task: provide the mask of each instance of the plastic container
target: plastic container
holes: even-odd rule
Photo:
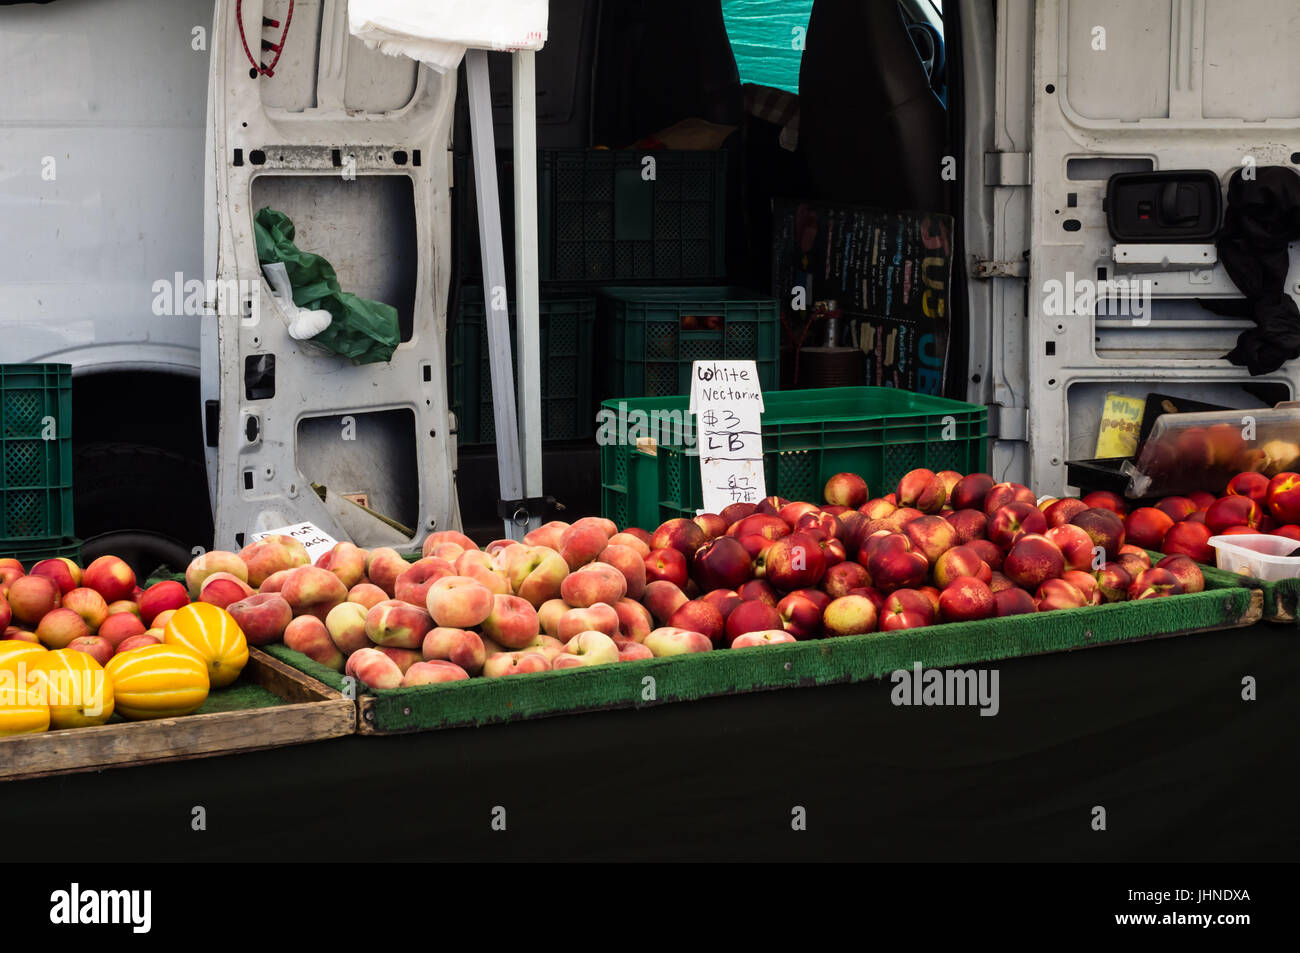
[[[539,154],[539,255],[541,279],[554,281],[709,280],[725,274],[726,151],[610,150],[571,151],[541,150]]]
[[[1288,554],[1300,551],[1300,542],[1286,537],[1261,534],[1214,535],[1208,542],[1216,550],[1216,566],[1221,570],[1247,576],[1267,582],[1300,578],[1300,555],[1294,556]]]
[[[734,286],[680,288],[606,287],[599,290],[602,325],[601,350],[606,359],[605,392],[616,397],[659,397],[689,394],[691,366],[696,360],[755,360],[761,385],[766,392],[778,389],[780,382],[780,327],[777,301]]]
[[[866,480],[872,497],[889,493],[903,474],[918,467],[967,473],[983,471],[987,465],[987,409],[982,406],[889,388],[857,387],[772,392],[765,395],[762,428],[767,493],[820,503],[825,482],[838,471],[856,472]],[[688,397],[605,401],[602,405],[601,444],[602,466],[602,514],[622,527],[637,526],[651,531],[667,518],[694,516],[703,501],[697,456],[692,451],[695,421],[686,413]]]
[[[73,533],[72,447],[71,442],[71,366],[66,364],[0,364],[0,548],[8,548],[10,544],[70,537]]]
[[[1272,408],[1244,409],[1160,415],[1134,461],[1121,467],[1130,480],[1125,494],[1131,498],[1177,496],[1198,490],[1220,493],[1232,477],[1241,471],[1258,471],[1270,476],[1300,466],[1300,404],[1288,403]]]
[[[36,563],[45,559],[60,557],[67,558],[79,563],[81,558],[81,539],[63,539],[31,541],[23,544],[0,542],[0,558],[17,558],[28,571]]]
[[[594,339],[595,299],[591,294],[561,290],[543,291],[539,311],[539,352],[541,356],[541,385],[543,441],[587,439],[593,435],[595,411],[592,390],[595,355]],[[482,287],[466,286],[461,289],[459,312],[452,330],[452,350],[449,399],[458,423],[458,442],[462,445],[495,444],[495,424]],[[512,304],[509,311],[513,353],[515,318]]]

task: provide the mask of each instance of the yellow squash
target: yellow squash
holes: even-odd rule
[[[28,670],[32,669],[35,657],[46,654],[47,650],[43,645],[17,640],[2,640],[0,644],[0,669],[15,669],[19,662],[23,662]]]
[[[192,649],[207,662],[212,688],[223,687],[235,681],[248,659],[248,647],[244,634],[236,621],[226,610],[208,603],[196,602],[177,609],[164,628],[163,643],[171,645],[179,645]]]
[[[167,718],[191,714],[201,706],[207,697],[210,684],[207,662],[199,654],[184,646],[167,644],[146,646],[113,656],[105,669],[113,685],[116,710],[125,718],[135,720]]]
[[[49,723],[51,728],[58,729],[102,725],[108,721],[114,710],[114,690],[112,681],[99,663],[87,653],[66,649],[46,652],[32,664],[45,681],[46,702],[49,706]]]
[[[13,670],[0,671],[0,736],[45,732],[50,726],[50,710],[45,702],[43,686],[19,683]]]

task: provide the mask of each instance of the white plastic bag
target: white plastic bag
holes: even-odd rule
[[[349,0],[348,11],[350,32],[370,46],[390,55],[407,55],[441,72],[456,68],[467,48],[498,50],[540,50],[547,39],[548,0]]]

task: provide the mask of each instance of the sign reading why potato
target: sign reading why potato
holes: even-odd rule
[[[701,475],[703,511],[717,513],[732,503],[743,502],[757,503],[766,496],[761,428],[761,417],[764,407],[756,363],[752,361],[698,361],[693,363],[689,410],[696,420],[697,448]]]

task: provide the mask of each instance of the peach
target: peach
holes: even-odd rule
[[[498,564],[494,557],[487,553],[477,550],[466,550],[457,559],[454,566],[457,575],[475,579],[495,594],[512,594],[512,589],[503,571],[498,568]]]
[[[463,668],[449,661],[438,660],[415,662],[404,674],[401,687],[408,687],[442,683],[469,679],[469,674]]]
[[[170,620],[178,610],[168,609],[159,613],[150,624],[150,629],[165,629]]]
[[[1228,483],[1225,491],[1227,495],[1246,496],[1254,500],[1262,506],[1266,505],[1268,490],[1270,483],[1270,478],[1262,473],[1247,471],[1235,475]]]
[[[34,626],[49,612],[58,607],[61,602],[61,594],[57,584],[46,576],[23,576],[13,580],[7,597],[13,619]]]
[[[86,623],[91,633],[95,633],[108,615],[107,603],[99,593],[92,589],[81,587],[68,592],[62,599],[62,606],[76,612]]]
[[[991,571],[973,548],[967,546],[959,545],[943,553],[935,562],[932,573],[935,582],[940,588],[945,588],[960,577],[969,576],[984,579],[987,583],[991,578]]]
[[[470,674],[475,674],[481,671],[488,655],[483,640],[477,633],[460,629],[445,627],[432,628],[425,636],[421,646],[422,657],[427,661],[442,660],[451,662]]]
[[[987,538],[988,519],[981,510],[973,509],[964,509],[945,514],[944,517],[957,533],[958,545],[964,544],[973,540]]]
[[[1300,474],[1288,471],[1278,473],[1271,478],[1265,497],[1267,508],[1270,514],[1279,524],[1288,525],[1300,522]]]
[[[589,607],[568,609],[558,620],[555,637],[562,641],[566,642],[580,632],[590,630],[603,632],[612,637],[621,631],[619,614],[614,607],[603,603],[599,603]]]
[[[827,606],[823,614],[822,623],[827,635],[832,636],[841,636],[861,634],[877,631],[878,614],[874,603],[867,597],[860,595],[847,595],[834,600]]]
[[[386,656],[396,664],[404,675],[413,665],[423,661],[420,651],[390,646],[374,646],[377,650]]]
[[[340,652],[347,656],[362,648],[368,647],[373,644],[367,632],[366,622],[370,610],[361,604],[348,600],[333,607],[326,616],[325,625],[331,639]]]
[[[449,543],[457,546],[463,551],[479,549],[477,544],[462,532],[451,530],[433,532],[425,539],[422,545],[422,557],[428,558],[438,546]]]
[[[744,601],[762,601],[774,607],[779,603],[780,597],[773,585],[765,579],[754,579],[744,584],[736,590],[739,597]]]
[[[663,580],[671,582],[680,587],[686,585],[688,574],[688,561],[677,549],[666,548],[659,550],[653,550],[643,560],[647,583]],[[749,562],[747,552],[745,562]],[[706,545],[712,547],[712,543]]]
[[[435,546],[429,551],[425,553],[423,558],[430,558],[430,557],[443,559],[454,564],[459,557],[468,551],[459,544],[451,542],[444,542]]]
[[[748,633],[776,630],[784,631],[784,620],[779,610],[762,602],[754,601],[742,603],[725,619],[723,643],[731,647],[737,638]]]
[[[381,587],[372,583],[362,582],[352,587],[347,594],[346,601],[358,604],[367,609],[391,597],[387,591]]]
[[[285,582],[292,573],[293,569],[278,571],[266,578],[258,588],[258,592],[263,593],[279,593],[282,589]]]
[[[499,653],[489,656],[484,665],[483,676],[491,678],[525,674],[552,670],[552,664],[545,654],[534,650],[524,650]]]
[[[559,619],[572,608],[563,599],[555,598],[546,601],[537,609],[540,629],[548,635],[555,637],[558,632]]]
[[[662,627],[654,630],[647,636],[643,644],[657,658],[712,651],[713,643],[707,636],[697,632],[673,627]]]
[[[799,531],[778,539],[755,562],[755,573],[776,588],[787,592],[816,585],[826,572],[826,559],[817,541],[805,533]]]
[[[477,581],[467,577],[452,575],[439,578],[429,591],[427,601],[428,612],[438,626],[467,629],[479,626],[492,613],[494,593]]]
[[[1069,523],[1050,527],[1044,535],[1060,549],[1065,561],[1066,568],[1085,571],[1091,571],[1100,558],[1104,557],[1104,552],[1094,545],[1091,537],[1081,528]]]
[[[234,575],[226,573],[216,573],[209,576],[202,585],[197,601],[213,604],[223,609],[236,602],[247,598],[254,594],[254,589]],[[110,603],[109,610],[113,614],[113,608]]]
[[[1093,571],[1093,576],[1097,583],[1098,592],[1105,603],[1126,601],[1128,588],[1132,584],[1133,576],[1129,571],[1117,562],[1107,562],[1100,569]]]
[[[629,641],[619,645],[619,662],[626,662],[637,661],[654,658],[653,652],[648,647],[641,643]]]
[[[1185,496],[1170,496],[1162,499],[1156,504],[1156,508],[1167,515],[1174,523],[1181,522],[1197,511],[1197,506],[1192,500]],[[1232,492],[1230,484],[1228,493]]]
[[[1128,591],[1128,600],[1133,601],[1159,597],[1166,597],[1181,594],[1184,590],[1182,584],[1172,571],[1166,568],[1152,568],[1143,572],[1135,578]]]
[[[781,627],[794,638],[801,641],[818,637],[822,631],[822,612],[831,600],[819,592],[826,600],[824,604],[813,599],[808,592],[800,590],[786,595],[775,607],[782,621]]]
[[[56,608],[43,615],[36,629],[36,634],[41,643],[51,649],[60,649],[68,647],[75,639],[91,636],[89,628],[80,615],[68,608]]]
[[[556,657],[565,653],[565,643],[556,638],[550,636],[539,634],[536,639],[519,651],[539,652],[554,664]],[[620,644],[616,639],[616,644]]]
[[[1213,563],[1215,559],[1214,550],[1209,544],[1209,539],[1214,535],[1204,523],[1193,522],[1190,518],[1174,525],[1166,534],[1163,544],[1163,552],[1169,555],[1184,554],[1197,563]]]
[[[637,642],[643,642],[645,637],[654,627],[654,620],[649,610],[640,603],[628,598],[623,598],[614,604],[613,608],[618,618],[618,635],[625,639]]]
[[[278,572],[310,565],[310,557],[304,545],[293,537],[285,535],[274,535],[253,542],[243,548],[238,555],[247,567],[247,582],[258,589],[266,579]]]
[[[824,487],[823,494],[825,501],[829,504],[847,506],[855,509],[867,501],[869,495],[867,482],[860,476],[852,473],[843,472],[835,474],[829,478]]]
[[[791,532],[791,527],[777,516],[760,513],[756,513],[729,526],[726,534],[742,541],[747,536],[760,536],[770,540],[775,540],[787,535]],[[652,550],[662,548],[670,548],[657,546],[652,538]]]
[[[399,600],[386,600],[367,611],[365,622],[365,631],[371,642],[379,646],[409,649],[419,649],[426,635],[434,625],[434,621],[425,610]]]
[[[996,484],[988,490],[984,502],[984,512],[990,519],[997,510],[1012,503],[1026,503],[1037,509],[1037,498],[1031,489],[1021,484],[1009,482],[1003,482]]]
[[[569,523],[562,521],[551,521],[526,534],[521,541],[526,546],[541,546],[559,552],[561,551],[563,534],[569,527]]]
[[[497,594],[490,596],[492,603],[489,614],[482,622],[483,633],[497,643],[509,649],[520,649],[532,642],[540,632],[536,610],[529,601],[517,596]]]
[[[123,612],[109,615],[99,627],[97,634],[116,648],[126,639],[137,635],[144,634],[147,630],[142,621],[135,615]]]
[[[666,549],[670,548],[678,550],[688,561],[705,542],[703,530],[691,520],[683,518],[675,518],[666,521],[654,531],[650,544],[652,550]],[[778,517],[774,517],[784,528],[788,533],[788,526]]]
[[[487,554],[495,556],[504,550],[512,546],[521,545],[521,542],[511,539],[502,539],[492,541],[482,548]]]
[[[247,644],[258,646],[270,644],[282,640],[284,632],[294,615],[289,604],[279,593],[258,593],[230,604],[226,608],[244,633]]]
[[[1048,528],[1045,515],[1035,504],[1022,501],[1014,501],[996,509],[989,515],[988,530],[988,539],[1004,550],[1009,550],[1014,542],[1025,534],[1043,535]]]
[[[1127,505],[1121,497],[1110,491],[1099,491],[1091,492],[1083,496],[1082,500],[1090,508],[1101,508],[1109,510],[1121,518],[1127,514]]]
[[[940,516],[924,516],[909,522],[902,530],[911,542],[913,550],[923,553],[929,563],[933,564],[941,554],[959,544],[959,537],[956,530],[948,520]]]
[[[1205,512],[1205,525],[1215,534],[1221,534],[1230,527],[1243,525],[1253,528],[1259,528],[1264,511],[1259,503],[1247,496],[1226,496],[1216,500]]]
[[[1088,604],[1088,597],[1073,584],[1061,578],[1053,578],[1045,581],[1036,591],[1035,600],[1038,611],[1049,611],[1061,609],[1082,608]]]
[[[1057,499],[1043,511],[1049,527],[1052,528],[1070,523],[1072,518],[1090,507],[1080,499],[1073,498]]]
[[[1171,573],[1178,581],[1186,593],[1196,593],[1204,591],[1205,583],[1202,571],[1191,559],[1184,555],[1179,554],[1165,557],[1158,562],[1154,568],[1164,569]]]
[[[722,644],[725,637],[725,626],[721,614],[717,608],[702,599],[695,599],[684,603],[668,620],[667,627],[697,632],[709,638],[712,644],[716,646]],[[734,617],[739,608],[731,613]]]
[[[398,664],[382,652],[372,648],[363,648],[352,654],[347,660],[345,672],[355,677],[369,688],[380,690],[396,689],[402,685],[403,673]]]
[[[938,611],[931,599],[925,594],[913,589],[904,588],[896,590],[885,597],[883,608],[879,612],[879,627],[881,631],[891,631],[925,627],[933,624]]]
[[[585,522],[581,520],[564,530],[559,551],[571,571],[595,560],[608,544],[609,537],[600,526]],[[702,532],[692,522],[691,526],[702,536]]]
[[[742,502],[728,505],[719,514],[728,528],[735,523],[755,513],[757,509],[756,504]],[[645,541],[649,544],[649,538]]]
[[[1028,534],[1021,537],[1015,542],[1005,558],[1001,572],[1012,581],[1026,589],[1035,589],[1047,580],[1060,577],[1066,568],[1064,556],[1059,548],[1046,535]]]
[[[324,622],[312,615],[302,615],[292,620],[284,631],[284,643],[288,648],[302,653],[320,664],[341,672],[344,666],[344,657],[331,638]]]
[[[148,628],[152,626],[154,619],[164,611],[177,609],[191,602],[186,588],[178,582],[169,580],[159,582],[145,590],[138,603],[141,618]]]
[[[341,541],[319,557],[315,564],[319,568],[325,569],[335,574],[347,589],[360,583],[366,575],[367,553],[349,541]]]
[[[565,652],[569,657],[578,659],[582,666],[591,666],[619,662],[619,648],[608,635],[602,632],[589,630],[577,634],[565,644]],[[553,667],[562,667],[557,656]],[[572,663],[566,663],[566,667]]]
[[[649,609],[656,621],[662,624],[682,605],[689,600],[678,585],[665,580],[649,581],[642,599],[644,605]]]
[[[562,583],[570,572],[569,565],[557,551],[543,546],[519,546],[505,551],[501,558],[513,593],[536,607],[560,595]]]
[[[910,540],[902,534],[890,534],[874,547],[868,559],[867,568],[875,587],[885,591],[901,588],[910,588],[922,583],[928,574],[929,566],[924,555],[911,550]]]
[[[61,594],[65,595],[81,585],[82,571],[80,567],[70,559],[63,557],[54,557],[37,562],[30,570],[29,575],[45,576],[50,579],[59,587]]]
[[[636,551],[643,560],[651,551],[649,545],[639,537],[625,531],[610,537],[608,545],[613,546],[624,546]]]
[[[994,615],[996,611],[995,597],[987,584],[971,576],[964,576],[956,579],[943,589],[940,595],[939,616],[946,622],[968,621],[988,618]]]
[[[134,649],[162,643],[161,633],[155,630],[127,637],[117,644],[114,654],[123,654]]]
[[[323,621],[333,607],[346,600],[347,589],[339,578],[327,570],[313,566],[302,566],[292,570],[286,579],[280,593],[293,609],[295,615],[312,614]]]
[[[961,477],[953,487],[949,496],[948,503],[957,511],[972,509],[982,511],[984,507],[985,498],[995,484],[994,479],[988,473],[973,473]]]
[[[16,579],[24,575],[25,571],[21,562],[15,558],[0,558],[0,589],[10,584]]]
[[[427,606],[428,596],[433,586],[439,579],[455,575],[454,566],[448,561],[435,557],[424,557],[408,566],[396,579],[394,585],[394,598],[422,607]]]
[[[999,617],[1004,617],[1022,614],[1036,613],[1038,608],[1032,595],[1017,586],[994,593],[995,609],[994,616]]]
[[[924,513],[936,513],[942,508],[947,499],[947,490],[943,480],[934,472],[924,468],[920,468],[907,472],[899,481],[895,494],[899,507],[913,507]]]
[[[625,582],[625,594],[631,599],[639,599],[643,593],[646,583],[646,572],[644,558],[637,549],[619,544],[609,544],[598,558],[598,563],[611,565],[620,572]]]
[[[1083,529],[1093,541],[1093,546],[1104,549],[1107,559],[1113,559],[1118,556],[1120,548],[1125,544],[1126,535],[1122,518],[1109,508],[1094,507],[1078,513],[1070,519],[1070,523]]]
[[[599,603],[614,604],[627,594],[627,581],[622,572],[610,564],[597,562],[586,565],[569,574],[563,581],[560,594],[566,603],[577,608],[583,608]]]
[[[248,582],[248,569],[243,560],[233,552],[214,550],[202,554],[193,559],[188,566],[185,573],[187,592],[192,600],[197,599],[204,581],[210,576],[219,572],[227,573]]]
[[[1105,600],[1105,595],[1102,591],[1097,578],[1090,573],[1079,570],[1066,570],[1060,578],[1074,586],[1084,595],[1088,605],[1101,605]]]
[[[407,562],[396,550],[390,547],[379,547],[369,551],[365,564],[365,574],[371,583],[381,589],[389,597],[395,597],[397,580],[412,564]]]
[[[712,513],[702,513],[692,518],[704,533],[706,541],[717,538],[725,534],[727,524],[720,514]]]

